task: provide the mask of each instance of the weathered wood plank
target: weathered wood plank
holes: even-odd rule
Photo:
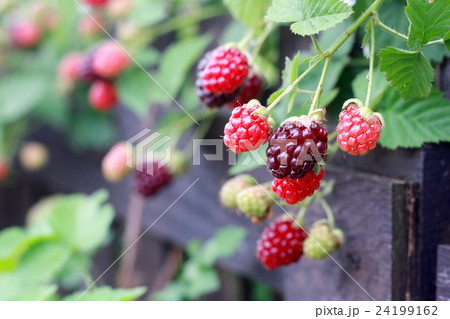
[[[436,286],[437,284],[436,300],[443,301],[450,301],[450,245],[439,245],[438,250],[438,258],[437,275]]]

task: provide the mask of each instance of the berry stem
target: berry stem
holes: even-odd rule
[[[316,49],[319,54],[322,54],[323,52],[320,48],[320,47],[316,38],[314,35],[311,35],[311,38],[314,45]]]
[[[253,38],[256,30],[252,29],[248,31],[246,35],[238,44],[239,49],[243,51],[248,51],[248,46],[250,42]]]
[[[305,200],[302,204],[297,216],[296,221],[298,223],[301,225],[303,221],[307,211],[314,198],[314,195]]]
[[[252,53],[252,60],[254,60],[258,55],[265,41],[270,34],[275,28],[275,23],[269,22],[271,23],[267,23],[263,31],[257,39],[256,42],[255,46]]]
[[[397,37],[406,41],[408,40],[408,36],[404,35],[404,34],[393,29],[383,23],[379,18],[379,16],[377,12],[373,12],[372,15],[376,26],[377,26],[381,29]]]
[[[373,77],[375,58],[375,36],[374,19],[372,18],[369,23],[371,39],[370,50],[370,57],[369,55],[370,62],[368,78],[368,85],[367,94],[365,102],[365,107],[370,107],[370,101],[372,93],[373,85]]]
[[[315,93],[315,91],[308,90],[302,89],[296,89],[297,94],[298,93],[302,93],[311,94],[311,95]]]
[[[323,91],[324,82],[326,77],[331,60],[331,57],[327,57],[329,58],[326,58],[321,77],[317,88],[314,94],[314,97],[310,108],[309,113],[310,114],[316,109],[319,107],[320,99],[320,97]]]
[[[327,216],[328,222],[330,226],[331,230],[335,228],[335,222],[334,215],[330,207],[327,202],[322,196],[318,196],[317,200],[318,200],[325,212]]]
[[[346,42],[351,35],[361,26],[363,22],[369,18],[372,13],[378,10],[384,0],[375,0],[371,6],[336,40],[334,44],[333,44],[318,57],[317,60],[294,81],[292,82],[290,86],[283,91],[267,108],[268,111],[270,111],[287,95],[294,89],[295,89],[301,80],[305,77],[325,59],[328,57],[332,57],[335,52],[339,49],[342,44]]]

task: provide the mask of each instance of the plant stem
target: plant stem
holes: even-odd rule
[[[406,41],[408,40],[408,36],[404,35],[404,34],[397,31],[384,24],[379,18],[378,14],[373,14],[374,20],[376,25],[381,29],[389,33]]]
[[[187,15],[181,15],[171,19],[156,26],[151,28],[152,38],[156,38],[162,35],[170,32],[185,26],[193,24],[199,21],[205,20],[213,17],[225,14],[227,12],[222,5],[218,6],[213,6],[202,8],[192,12]]]
[[[308,90],[302,89],[296,89],[296,92],[301,93],[311,94],[311,95],[315,93],[315,91]]]
[[[361,25],[368,17],[380,7],[384,0],[375,0],[373,4],[346,30],[328,49],[324,51],[314,63],[306,70],[281,94],[267,107],[267,110],[270,111],[287,95],[297,86],[299,82],[325,59],[332,56],[340,47]]]
[[[442,43],[443,45],[444,41],[442,37],[441,39],[434,40],[427,43],[422,46],[427,46],[435,44],[439,44]]]
[[[310,108],[309,113],[310,115],[313,111],[319,107],[320,99],[320,97],[323,91],[323,87],[327,72],[331,61],[331,57],[330,56],[326,58],[325,63],[318,86],[315,93],[314,92],[314,97]]]
[[[255,59],[258,55],[265,41],[270,34],[274,29],[275,27],[275,23],[270,22],[272,23],[267,23],[263,31],[259,37],[258,38],[252,53],[252,59]]]
[[[365,102],[365,107],[369,107],[373,86],[373,77],[375,58],[375,36],[374,25],[374,21],[372,18],[369,23],[370,29],[371,40],[370,49],[370,54],[369,58],[370,60],[370,64],[368,78],[368,87],[367,94]]]
[[[335,228],[335,224],[334,215],[330,207],[324,198],[320,197],[318,197],[318,200],[325,212],[327,216],[328,222],[330,226],[331,230]]]
[[[298,214],[296,220],[297,223],[302,224],[304,217],[309,207],[312,202],[313,198],[314,200],[314,195],[306,199],[303,205],[300,209]]]
[[[311,35],[311,38],[314,45],[319,54],[322,54],[323,52],[320,48],[320,47],[316,38],[314,35]]]
[[[248,31],[246,35],[238,44],[238,46],[241,50],[246,51],[247,51],[248,46],[249,42],[253,39],[255,32],[255,31],[256,30],[252,29]]]

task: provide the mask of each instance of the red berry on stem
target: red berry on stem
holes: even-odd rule
[[[264,82],[263,78],[258,75],[258,74],[254,73],[249,75],[248,79],[246,80],[242,89],[236,98],[230,103],[226,105],[231,108],[239,107],[243,105],[254,99],[258,99],[262,91]]]
[[[197,71],[196,90],[198,96],[203,103],[208,107],[219,107],[226,103],[230,102],[235,98],[239,91],[239,88],[233,92],[229,94],[219,94],[213,93],[204,88],[203,84],[202,75],[203,71],[208,63],[210,59],[212,52],[207,52],[203,58],[199,62]]]
[[[114,78],[126,69],[129,65],[130,59],[126,53],[115,43],[111,42],[107,42],[97,49],[95,53],[94,53],[92,65],[94,72],[100,76],[106,78]]]
[[[380,119],[376,116],[370,117],[368,121],[361,115],[359,106],[353,104],[348,104],[341,112],[339,116],[339,123],[337,127],[337,131],[338,135],[337,140],[342,150],[352,155],[366,155],[371,150],[375,148],[376,144],[380,137],[382,126]]]
[[[87,4],[93,6],[102,6],[106,5],[109,1],[110,0],[82,0]]]
[[[111,109],[116,105],[117,101],[116,89],[113,83],[101,80],[96,80],[92,85],[89,91],[89,101],[94,109],[101,111],[107,111]]]
[[[309,119],[305,116],[297,118],[289,119],[274,131],[269,140],[269,145],[266,152],[268,168],[275,178],[290,178],[295,179],[303,177],[306,172],[313,170],[315,165],[318,161],[326,156],[328,136],[328,132],[322,125],[315,121]]]
[[[124,178],[128,173],[130,169],[127,165],[126,160],[127,156],[126,143],[122,142],[119,142],[112,147],[110,151],[106,154],[102,161],[102,172],[105,179],[110,182],[114,183],[118,182]]]
[[[159,167],[159,162],[151,162],[143,165],[143,171],[137,171],[134,181],[134,188],[136,192],[145,197],[150,197],[156,193],[170,182],[172,177],[169,169],[165,166]]]
[[[225,135],[224,140],[225,145],[229,147],[234,153],[240,153],[255,150],[267,142],[272,130],[272,127],[266,115],[255,113],[256,110],[265,110],[256,99],[241,107],[238,107],[234,109],[228,123],[226,125],[224,131]]]
[[[209,91],[216,94],[230,94],[240,87],[246,79],[249,72],[249,67],[247,57],[239,49],[234,47],[228,48],[226,46],[222,46],[212,52],[206,65],[201,74],[202,83],[204,88]]]
[[[270,224],[270,226],[264,230],[260,238],[257,243],[257,258],[268,270],[273,270],[281,266],[288,265],[299,260],[303,253],[303,243],[307,237],[307,235],[305,231],[291,220],[276,220]]]
[[[302,178],[296,179],[285,178],[283,179],[275,179],[272,183],[272,190],[276,193],[279,198],[283,199],[286,203],[290,205],[294,205],[303,200],[307,197],[313,195],[316,190],[320,187],[320,183],[323,178],[325,174],[324,170],[320,168],[320,171],[316,176],[314,171],[307,172]]]
[[[17,21],[12,27],[10,31],[11,40],[14,45],[21,48],[29,48],[34,46],[41,40],[42,34],[40,27],[35,23],[31,21]]]

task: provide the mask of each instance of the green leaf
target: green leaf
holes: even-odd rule
[[[58,236],[75,249],[82,251],[91,251],[99,248],[106,238],[111,224],[114,217],[114,210],[110,204],[103,204],[104,199],[97,198],[98,192],[90,196],[78,194],[63,197],[51,213],[49,217],[50,224]]]
[[[447,51],[450,51],[450,31],[446,33],[443,39],[444,43],[445,46]]]
[[[160,66],[159,74],[158,78],[162,87],[167,92],[163,92],[161,88],[158,97],[152,97],[160,99],[163,102],[170,102],[171,100],[169,93],[173,98],[177,97],[182,86],[185,81],[189,71],[210,42],[211,37],[207,35],[198,38],[182,40],[171,45],[164,53]]]
[[[187,267],[183,275],[183,279],[189,283],[185,291],[187,300],[194,300],[199,298],[204,295],[217,291],[220,287],[220,280],[215,270],[213,269],[207,269],[200,267],[197,263],[192,263],[188,265],[193,267]]]
[[[247,27],[250,28],[261,26],[264,22],[264,17],[266,13],[269,4],[269,0],[244,0],[246,1],[238,0],[224,0],[225,5],[226,5],[232,14],[234,18],[240,22]]]
[[[0,273],[7,271],[12,271],[16,268],[18,261],[25,252],[32,246],[39,242],[47,240],[51,237],[48,236],[34,235],[27,234],[22,228],[17,227],[13,227],[3,230],[0,234]]]
[[[19,262],[16,271],[15,269],[16,274],[25,280],[30,283],[42,283],[51,280],[64,265],[70,255],[70,249],[65,245],[57,242],[45,241],[36,244],[29,249],[22,257]]]
[[[39,102],[46,92],[47,81],[42,75],[26,73],[17,74],[13,74],[0,78],[0,124],[9,123],[15,121],[28,114]]]
[[[220,258],[230,257],[234,254],[246,236],[246,230],[241,227],[228,226],[220,229],[216,234],[205,243],[199,253],[199,259],[204,265],[211,266]]]
[[[446,100],[441,92],[433,92],[430,96],[426,98],[404,101],[394,90],[390,89],[380,104],[379,111],[383,114],[385,121],[385,127],[382,132],[380,140],[381,145],[391,149],[399,147],[420,147],[427,142],[432,142],[436,143],[444,141],[450,141],[450,101]]]
[[[415,52],[402,50],[390,47],[388,48],[381,50],[379,54],[381,58],[380,63],[380,70],[386,73],[386,77],[397,90],[404,99],[409,99],[428,96],[432,87],[433,75],[433,69],[427,58],[420,52]]]
[[[408,6],[404,9],[410,21],[410,29],[408,39],[408,45],[411,50],[421,50],[424,44],[432,40],[430,39],[443,37],[450,28],[450,1],[444,0],[436,0],[432,2],[425,0],[407,0]]]
[[[142,69],[133,68],[122,74],[116,83],[116,86],[122,103],[134,112],[139,117],[144,116],[147,112],[149,108],[151,99],[150,90],[153,81]]]
[[[132,301],[137,299],[141,297],[146,291],[146,287],[138,287],[130,289],[116,289],[106,286],[97,288],[93,288],[87,292],[83,291],[75,292],[75,293],[64,298],[64,301]]]
[[[145,67],[148,67],[153,66],[158,63],[160,56],[159,51],[151,47],[149,47],[138,52],[133,56],[137,62],[141,65]]]
[[[349,6],[339,0],[325,0],[321,1],[313,0],[275,0],[268,11],[268,18],[273,21],[278,22],[294,22],[291,26],[291,31],[302,36],[311,35],[330,28],[343,21],[351,15],[353,11]]]
[[[383,73],[377,70],[374,70],[373,77],[373,85],[371,100],[371,106],[376,105],[380,100],[389,84],[385,77]],[[367,93],[368,87],[368,81],[367,77],[369,72],[368,68],[367,70],[360,72],[355,78],[352,83],[352,86],[354,97],[362,101],[365,101]]]
[[[180,282],[176,281],[168,284],[162,289],[154,293],[152,293],[150,299],[156,301],[183,301],[185,297],[185,293],[187,289],[185,285]]]
[[[57,285],[38,285],[32,284],[28,282],[19,276],[15,274],[0,274],[0,301],[41,301],[48,300],[56,294],[58,288]]]

